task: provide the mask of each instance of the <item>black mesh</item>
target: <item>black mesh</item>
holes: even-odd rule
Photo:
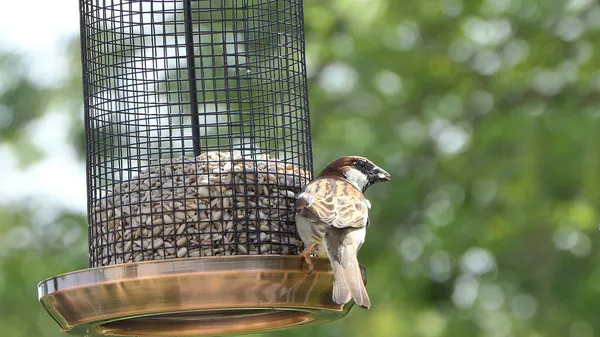
[[[90,267],[126,262],[196,256],[251,254],[296,254],[301,245],[293,223],[294,196],[312,175],[311,148],[304,54],[302,0],[272,1],[246,0],[232,1],[120,1],[80,0],[82,57],[86,124]]]

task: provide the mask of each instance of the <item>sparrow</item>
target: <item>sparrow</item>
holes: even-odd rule
[[[387,181],[391,179],[390,175],[366,158],[358,156],[344,156],[330,162],[314,180],[305,186],[297,197],[295,218],[297,230],[306,248],[299,254],[305,258],[310,273],[313,269],[311,253],[318,257],[327,256],[331,264],[334,278],[333,287],[333,302],[342,305],[348,303],[352,298],[357,305],[368,309],[371,305],[363,280],[357,257],[358,252],[365,240],[366,229],[370,223],[368,213],[371,205],[364,195],[365,190],[374,183]]]

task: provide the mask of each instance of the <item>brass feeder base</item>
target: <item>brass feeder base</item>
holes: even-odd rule
[[[198,336],[249,333],[281,329],[307,324],[325,323],[344,317],[353,305],[352,301],[343,307],[332,301],[333,276],[329,261],[325,258],[313,258],[314,268],[311,274],[301,256],[254,255],[250,256],[230,256],[175,259],[130,263],[82,270],[57,276],[41,282],[38,286],[39,302],[61,327],[62,331],[80,335],[95,336]]]

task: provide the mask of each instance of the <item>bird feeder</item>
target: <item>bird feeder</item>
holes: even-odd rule
[[[125,336],[177,336],[233,334],[271,330],[335,320],[345,316],[352,305],[335,305],[331,297],[333,276],[327,259],[314,259],[315,267],[311,274],[299,252],[303,247],[294,224],[295,196],[312,177],[312,160],[304,51],[302,0],[172,0],[156,1],[80,0],[80,13],[87,164],[89,268],[43,280],[38,287],[40,303],[64,331],[75,334]]]

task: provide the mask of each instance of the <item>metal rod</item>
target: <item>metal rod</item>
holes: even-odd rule
[[[191,0],[183,0],[184,8],[185,34],[186,54],[188,78],[191,119],[194,157],[200,155],[200,139],[199,120],[198,105],[196,81],[196,73],[193,35],[193,31],[191,7]]]

